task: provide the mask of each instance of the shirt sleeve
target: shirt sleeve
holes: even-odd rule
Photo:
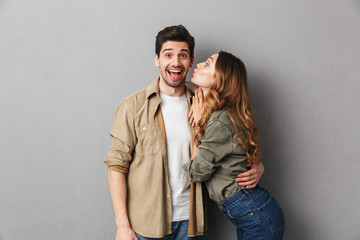
[[[210,121],[207,125],[199,147],[197,155],[190,161],[183,166],[184,170],[188,173],[190,177],[193,182],[201,182],[206,181],[211,178],[212,173],[220,166],[222,158],[224,157],[232,152],[232,135],[230,131],[226,125],[219,121]]]
[[[136,144],[136,137],[134,123],[134,117],[133,110],[128,102],[122,102],[118,107],[116,111],[115,119],[110,130],[110,134],[112,138],[112,143],[108,154],[108,158],[104,159],[105,164],[112,170],[119,171],[117,172],[127,173],[130,163],[132,160],[132,154]]]

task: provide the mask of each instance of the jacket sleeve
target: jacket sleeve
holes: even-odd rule
[[[134,115],[133,110],[130,103],[125,100],[118,107],[116,111],[115,118],[110,131],[110,134],[112,138],[112,143],[108,154],[108,158],[104,159],[105,164],[112,170],[124,173],[127,173],[130,163],[132,160],[132,154],[137,142],[136,138],[134,122]]]
[[[203,182],[208,180],[217,167],[219,167],[223,158],[224,157],[232,152],[232,135],[230,131],[226,125],[219,121],[209,121],[205,129],[204,134],[201,140],[197,154],[192,160],[188,162],[183,166],[184,170],[188,173],[190,177],[193,182]]]

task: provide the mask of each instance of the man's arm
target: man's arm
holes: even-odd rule
[[[240,186],[246,186],[247,189],[250,189],[255,187],[258,183],[260,179],[264,172],[264,165],[260,162],[260,163],[251,165],[251,169],[243,173],[239,174],[235,180],[236,181],[237,181]]]
[[[112,201],[115,218],[117,229],[115,240],[138,240],[133,230],[131,229],[127,213],[127,206],[126,208],[127,195],[126,174],[110,170],[108,172],[108,181],[111,199]]]

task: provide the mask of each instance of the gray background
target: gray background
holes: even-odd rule
[[[196,38],[195,62],[203,61],[210,55],[222,49],[229,51],[240,57],[247,64],[251,95],[260,132],[266,170],[261,183],[269,189],[282,205],[286,216],[285,239],[292,240],[314,239],[319,240],[345,239],[360,240],[360,220],[359,139],[360,43],[360,0],[326,0],[322,1],[304,0],[229,1],[189,0],[176,1],[62,0],[0,0],[0,240],[114,239],[115,227],[107,183],[107,169],[102,161],[107,154],[110,138],[108,134],[116,107],[126,96],[146,86],[158,76],[158,70],[154,65],[154,42],[156,33],[167,25],[184,24]],[[210,224],[206,239],[235,239],[235,229],[219,212],[215,204],[210,204]]]

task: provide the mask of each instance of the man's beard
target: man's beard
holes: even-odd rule
[[[165,76],[161,73],[163,79],[165,83],[169,86],[173,88],[176,88],[180,86],[185,82],[186,78],[187,77],[183,77],[183,79],[178,83],[172,83],[168,81],[166,77],[163,77]],[[165,74],[166,76],[166,73]]]

